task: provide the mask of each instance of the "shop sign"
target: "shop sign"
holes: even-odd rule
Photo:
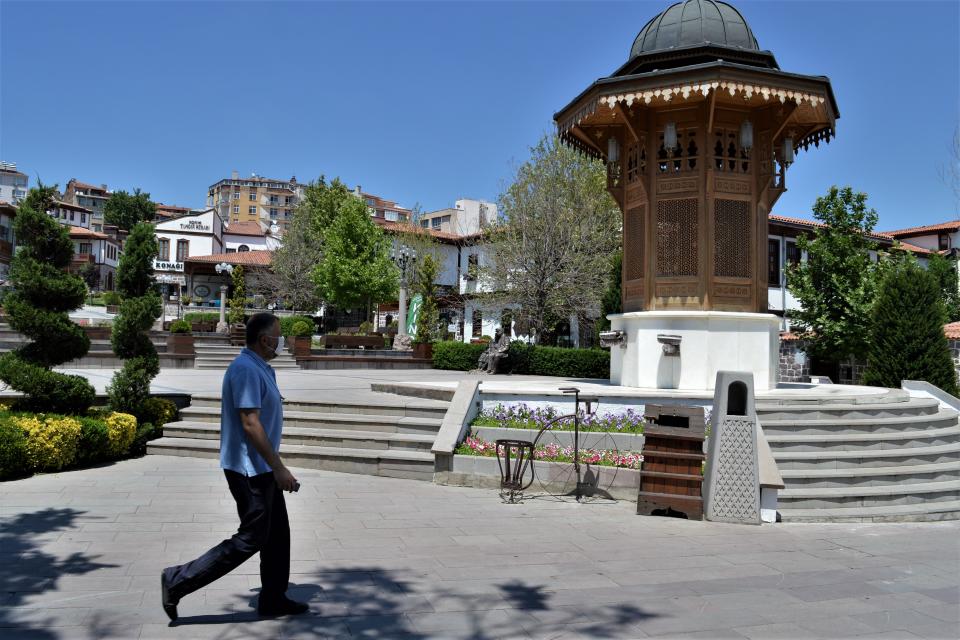
[[[153,269],[156,271],[178,271],[182,272],[184,269],[184,262],[162,261],[155,258],[153,261]]]
[[[180,222],[180,229],[183,230],[195,231],[204,232],[210,232],[212,226],[205,224],[200,220],[189,220],[191,221]]]

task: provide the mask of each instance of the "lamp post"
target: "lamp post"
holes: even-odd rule
[[[402,244],[391,251],[391,257],[397,265],[400,271],[399,305],[398,320],[398,337],[407,335],[406,319],[407,307],[407,290],[409,277],[415,267],[417,259],[416,251],[405,245]]]
[[[216,329],[218,333],[226,334],[229,333],[229,327],[226,321],[225,312],[226,303],[227,285],[220,285],[220,310],[219,321]],[[218,274],[222,274],[226,273],[229,277],[233,271],[233,265],[224,262],[215,265],[215,269]]]

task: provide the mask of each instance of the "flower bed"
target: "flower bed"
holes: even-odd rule
[[[473,427],[496,427],[538,430],[544,427],[549,422],[562,414],[553,407],[533,408],[523,403],[513,405],[497,405],[494,409],[482,411],[472,423]],[[643,415],[631,409],[621,413],[598,415],[581,412],[579,430],[587,432],[605,432],[642,434],[644,427]],[[572,431],[574,426],[572,417],[557,422],[551,429],[559,431]]]
[[[579,454],[581,463],[633,469],[640,469],[643,457],[640,453],[631,451],[621,452],[606,450],[580,449]],[[534,459],[550,462],[573,462],[573,448],[550,443],[534,449]],[[478,438],[468,436],[460,446],[455,450],[455,454],[488,457],[496,457],[496,445]]]

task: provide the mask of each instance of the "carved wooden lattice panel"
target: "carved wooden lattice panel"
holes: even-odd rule
[[[625,276],[628,281],[642,278],[644,273],[644,228],[645,206],[641,205],[627,210],[625,218],[624,239]]]
[[[695,197],[686,199],[662,200],[657,203],[657,276],[696,276],[698,272],[698,201]]]
[[[750,204],[744,201],[718,199],[714,201],[715,214],[714,219],[714,274],[718,276],[749,278],[751,274],[750,250],[752,237],[750,219]]]

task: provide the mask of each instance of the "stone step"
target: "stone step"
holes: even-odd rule
[[[433,477],[434,465],[434,454],[410,451],[343,448],[332,448],[304,445],[281,444],[280,453],[287,465],[295,467],[430,481]],[[162,437],[148,443],[147,451],[148,455],[170,455],[215,458],[219,458],[219,444],[216,440]]]
[[[416,416],[412,417],[381,414],[340,413],[292,410],[284,408],[284,425],[316,429],[334,429],[354,431],[435,435],[439,431],[442,419]],[[180,410],[180,415],[185,421],[214,423],[219,424],[220,418],[220,407],[199,407],[191,406]]]
[[[324,429],[311,427],[300,427],[285,425],[283,429],[283,444],[308,445],[326,447],[342,447],[360,449],[376,449],[407,450],[429,452],[435,440],[435,435],[372,431]],[[163,436],[168,437],[220,440],[220,425],[216,423],[189,421],[179,421],[163,425]]]
[[[937,463],[871,467],[796,469],[780,470],[781,475],[787,487],[792,489],[798,488],[861,487],[887,485],[891,483],[918,484],[951,480],[960,480],[960,460],[949,460]]]
[[[347,402],[296,400],[284,400],[284,411],[300,411],[318,414],[335,414],[379,416],[394,416],[416,418],[433,418],[441,422],[450,404],[446,402],[426,399],[404,400],[385,394],[371,393],[368,400],[362,402]],[[221,399],[219,394],[200,393],[192,395],[191,408],[215,408],[219,411]]]
[[[858,418],[804,419],[772,420],[759,419],[765,435],[770,436],[785,435],[856,433],[877,433],[898,432],[907,430],[935,429],[948,427],[957,424],[958,412],[952,409],[943,409],[934,414],[925,414],[906,416]]]
[[[952,520],[960,519],[960,500],[948,500],[935,502],[901,505],[890,505],[878,507],[841,507],[806,509],[782,508],[779,512],[784,522],[822,522],[826,521],[845,522],[914,522]]]
[[[899,483],[890,483],[881,485],[832,487],[808,487],[793,488],[789,483],[786,489],[780,490],[778,498],[780,506],[784,509],[813,509],[828,508],[885,506],[926,503],[940,501],[952,501],[960,499],[960,480],[948,480],[936,482],[903,484]]]
[[[893,417],[904,415],[935,414],[939,412],[939,402],[931,398],[908,397],[899,401],[861,404],[854,403],[838,404],[794,404],[790,405],[772,404],[765,404],[762,400],[757,403],[756,410],[761,422],[768,420],[822,420],[841,418]]]
[[[912,430],[888,433],[845,434],[813,435],[768,436],[767,440],[774,452],[820,451],[824,452],[845,451],[858,451],[882,449],[891,449],[950,444],[960,442],[960,424],[949,427],[936,429]]]
[[[784,467],[782,463],[797,462],[809,462],[827,467],[832,466],[837,467],[862,465],[870,461],[881,461],[881,464],[876,464],[871,466],[892,466],[896,464],[909,464],[909,459],[923,459],[930,456],[951,456],[956,457],[960,450],[960,443],[893,448],[887,449],[872,449],[848,451],[785,451],[777,450],[773,451],[774,458],[781,469],[798,467]]]

